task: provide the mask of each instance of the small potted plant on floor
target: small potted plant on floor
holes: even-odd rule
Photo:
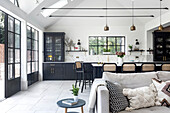
[[[109,49],[104,49],[103,52],[103,54],[108,55],[109,55],[111,50]]]
[[[71,88],[72,93],[74,96],[74,101],[77,102],[78,102],[78,96],[79,88],[76,88],[73,84],[72,86],[72,90]]]

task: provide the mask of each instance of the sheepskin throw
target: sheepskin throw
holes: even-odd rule
[[[152,90],[152,88],[145,86],[146,87],[142,87],[134,89],[124,88],[123,90],[123,94],[128,97],[130,105],[130,106],[125,109],[125,110],[130,111],[136,109],[148,107],[156,105],[155,104],[155,94]]]

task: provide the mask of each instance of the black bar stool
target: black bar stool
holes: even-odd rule
[[[135,73],[136,71],[136,64],[134,63],[123,63],[122,66],[122,72],[125,73]]]
[[[161,70],[164,71],[170,71],[170,63],[165,63],[161,65]]]
[[[144,72],[150,72],[155,71],[155,63],[143,63],[141,67],[141,71]]]
[[[104,63],[106,64],[103,64],[103,72],[112,72],[116,73],[117,71],[117,64],[116,63],[112,63],[108,64]]]

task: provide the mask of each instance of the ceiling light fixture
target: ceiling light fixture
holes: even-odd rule
[[[160,26],[158,28],[159,31],[162,31],[163,29],[163,27],[161,23],[162,23],[162,16],[161,18],[162,14],[162,9],[161,11],[162,4],[162,0],[160,0]]]
[[[106,1],[106,26],[104,27],[104,31],[109,31],[109,28],[107,24],[107,0]]]
[[[130,28],[131,31],[135,31],[136,29],[135,25],[134,24],[134,0],[132,0],[132,26]]]

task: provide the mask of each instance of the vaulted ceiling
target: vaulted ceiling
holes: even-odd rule
[[[45,17],[41,14],[42,12],[41,8],[42,9],[44,7],[49,7],[59,1],[61,0],[18,0],[21,9],[25,11],[28,15],[36,20],[42,27],[46,28],[51,25],[55,23],[62,18],[55,18]],[[68,4],[63,7],[69,8],[73,8],[78,7],[76,8],[85,7],[89,7],[94,8],[105,7],[105,4],[106,0],[67,0]],[[88,11],[90,10],[85,11],[79,10],[81,11],[67,10],[59,10],[55,12],[52,14],[59,15],[103,15],[103,16],[105,15],[105,11],[104,10],[92,11]],[[135,7],[157,8],[159,8],[160,0],[134,0],[135,2]],[[130,2],[133,0],[108,0],[108,8],[121,8],[126,7],[130,8],[132,3]],[[134,12],[137,15],[152,15],[156,16],[154,18],[158,17],[159,15],[159,10],[139,10]],[[111,10],[113,11],[108,11],[108,15],[131,15],[131,10],[114,10],[116,11]],[[162,5],[162,7],[166,7],[170,8],[170,0],[163,0]],[[145,23],[153,19],[151,18],[138,18],[137,20],[142,23]],[[165,13],[169,11],[163,10],[162,12]],[[119,18],[123,21],[125,19]],[[113,19],[114,21],[114,18],[110,18]],[[89,19],[88,17],[87,20]]]

